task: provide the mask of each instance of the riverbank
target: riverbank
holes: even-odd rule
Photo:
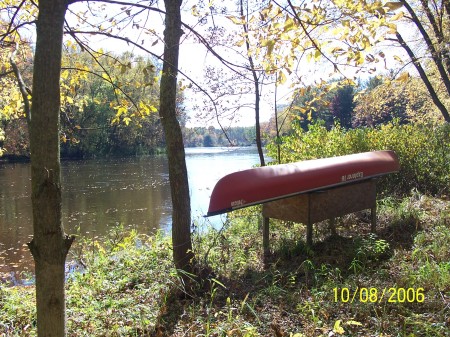
[[[78,240],[70,254],[86,267],[83,272],[70,274],[67,284],[67,311],[69,336],[93,335],[98,336],[334,336],[450,336],[450,201],[415,194],[402,200],[386,199],[379,201],[378,236],[371,236],[365,213],[344,217],[338,224],[338,236],[329,237],[326,224],[316,226],[315,236],[317,240],[312,251],[305,247],[303,226],[290,223],[274,222],[272,230],[272,253],[269,266],[264,268],[261,258],[262,247],[256,208],[231,213],[225,228],[194,236],[194,245],[198,260],[212,270],[203,291],[191,292],[182,288],[172,264],[170,240],[162,235],[150,237],[132,231],[127,234],[115,229],[103,243],[93,240]],[[34,336],[34,287],[1,287],[0,336]]]
[[[111,229],[121,225],[128,230],[134,229],[141,233],[150,235],[158,228],[170,233],[172,207],[168,171],[168,163],[165,155],[136,157],[66,161],[61,162],[62,200],[62,220],[66,234],[76,234],[89,238],[104,238]],[[23,272],[28,273],[33,269],[31,255],[26,244],[32,239],[31,179],[29,162],[19,164],[0,164],[0,278],[20,279]],[[260,162],[256,148],[186,148],[186,155],[191,193],[191,208],[193,218],[201,217],[206,213],[212,188],[221,177],[232,172],[250,168]],[[220,216],[209,219],[220,226]]]

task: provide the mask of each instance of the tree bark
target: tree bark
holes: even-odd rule
[[[181,17],[180,12],[181,0],[164,0],[166,10],[164,38],[165,47],[164,48],[163,71],[161,78],[160,89],[160,115],[165,135],[169,168],[169,175],[173,208],[172,219],[172,229],[173,255],[175,266],[180,270],[192,273],[193,269],[193,257],[190,228],[191,222],[190,197],[184,147],[180,124],[177,119],[176,112],[177,79],[180,37],[183,33],[181,29]],[[189,280],[185,276],[184,281]],[[179,275],[184,276],[185,272]]]
[[[32,116],[30,124],[31,176],[32,184],[33,240],[28,244],[35,261],[36,289],[37,321],[38,336],[66,336],[65,297],[65,260],[73,239],[65,235],[61,220],[61,197],[59,139],[60,83],[63,26],[67,3],[63,0],[39,0],[39,13],[37,23],[37,36],[34,63],[33,77]]]

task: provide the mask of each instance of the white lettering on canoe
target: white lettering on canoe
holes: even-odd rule
[[[360,179],[364,177],[364,173],[362,172],[357,172],[353,173],[345,175],[342,176],[341,179],[342,182],[351,181],[351,180]]]
[[[243,199],[239,199],[241,200],[232,201],[231,204],[231,206],[232,208],[241,206],[245,204],[247,202]]]

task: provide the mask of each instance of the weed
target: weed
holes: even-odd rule
[[[356,255],[352,261],[349,269],[355,274],[369,267],[371,263],[377,263],[381,258],[386,257],[390,246],[388,242],[382,239],[378,239],[376,234],[371,233],[359,240],[356,250]]]

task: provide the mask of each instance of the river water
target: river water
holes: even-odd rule
[[[169,233],[171,226],[171,202],[167,160],[165,156],[147,156],[141,157],[70,161],[62,161],[62,201],[63,223],[66,233],[92,238],[104,236],[113,227],[122,225],[127,229],[135,229],[140,233],[150,234],[159,228]],[[0,164],[0,281],[13,278],[24,271],[32,272],[33,268],[32,258],[26,245],[32,238],[32,224],[30,166],[27,162],[26,163]],[[191,206],[193,218],[203,222],[202,216],[207,212],[210,194],[216,182],[223,176],[232,172],[250,168],[260,162],[255,147],[247,148],[186,148],[186,157],[191,193]],[[218,216],[208,218],[213,224],[219,226],[224,219]]]

